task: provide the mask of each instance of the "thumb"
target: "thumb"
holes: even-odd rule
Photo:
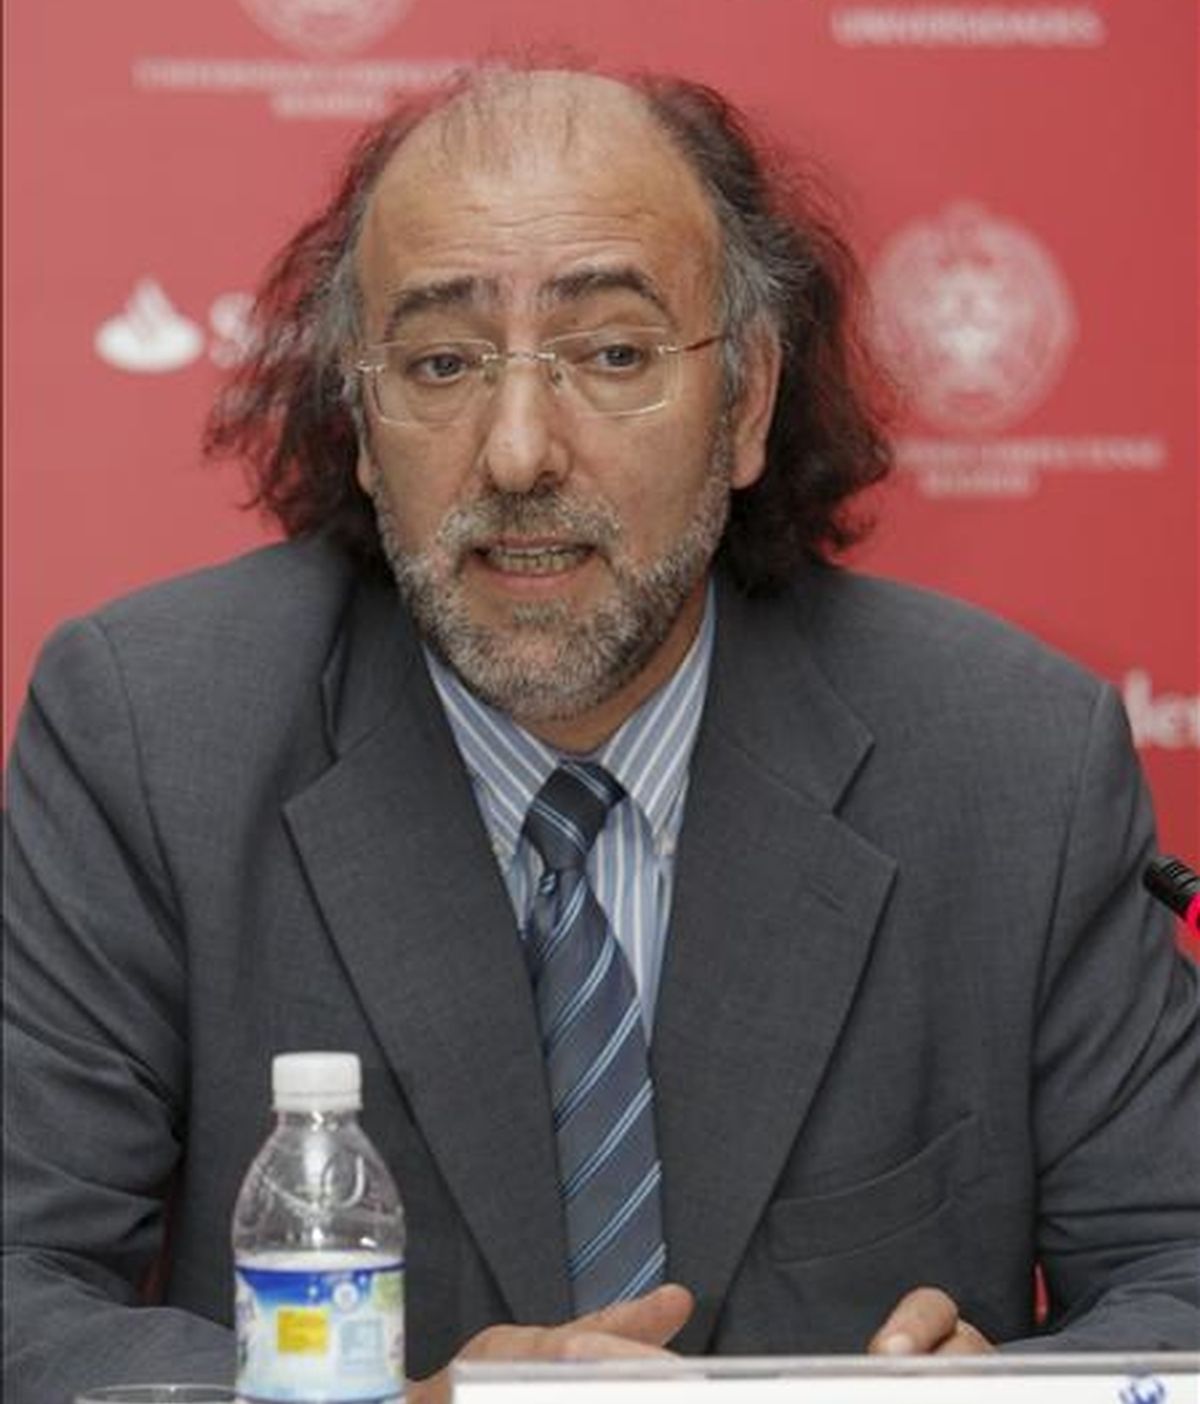
[[[678,1333],[691,1315],[694,1305],[694,1298],[689,1290],[678,1284],[665,1284],[640,1297],[613,1304],[578,1318],[571,1326],[619,1336],[649,1345],[662,1346]]]

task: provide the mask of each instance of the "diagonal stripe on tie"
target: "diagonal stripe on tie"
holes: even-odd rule
[[[640,1020],[640,1008],[635,1002],[629,1008],[598,1055],[560,1102],[553,1107],[556,1128],[563,1124],[584,1101],[623,1049],[626,1039],[631,1036]]]
[[[543,1030],[544,1051],[548,1054],[569,1034],[575,1022],[585,1011],[589,1002],[600,990],[617,956],[615,940],[609,940],[604,942],[597,956],[595,963],[582,984],[572,992],[569,998],[554,1015],[549,1025]]]
[[[637,1211],[658,1188],[662,1176],[657,1162],[648,1169],[643,1177],[604,1225],[569,1261],[569,1268],[572,1278],[578,1278],[607,1249],[613,1244],[620,1233],[633,1218]]]
[[[532,903],[527,942],[554,1117],[572,1289],[576,1311],[585,1312],[644,1291],[662,1280],[666,1261],[661,1218],[661,1173],[654,1134],[653,1096],[637,992],[628,964],[586,879],[585,859],[610,810],[625,794],[617,781],[599,765],[569,761],[552,773],[526,814],[525,833],[546,866]]]
[[[605,1166],[613,1149],[623,1141],[625,1135],[653,1099],[651,1085],[648,1080],[638,1091],[604,1138],[598,1144],[586,1160],[576,1168],[569,1178],[563,1181],[562,1192],[565,1200],[569,1200],[579,1193]]]
[[[665,1245],[660,1243],[645,1261],[614,1295],[614,1300],[626,1301],[640,1295],[655,1285],[663,1281],[666,1261]]]

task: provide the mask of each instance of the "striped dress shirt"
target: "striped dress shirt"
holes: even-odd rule
[[[715,609],[711,587],[700,629],[679,669],[600,747],[586,758],[603,764],[623,785],[629,800],[614,806],[588,857],[587,870],[592,888],[632,969],[649,1038],[660,977],[673,887],[675,851],[682,820],[690,763],[706,692],[715,624]],[[457,675],[426,651],[428,667],[463,759],[522,934],[525,930],[542,862],[521,831],[530,802],[562,758],[560,754],[471,693]]]

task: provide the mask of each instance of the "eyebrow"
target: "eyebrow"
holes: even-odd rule
[[[434,308],[461,307],[498,295],[498,284],[493,280],[484,280],[471,276],[462,276],[409,288],[395,294],[390,303],[382,334],[381,341],[390,340],[398,327],[405,319],[419,312]]]
[[[630,264],[612,267],[583,267],[550,279],[539,289],[538,300],[543,304],[560,305],[578,301],[596,293],[618,290],[630,291],[649,302],[666,316],[670,315],[666,302],[650,278]],[[426,310],[468,306],[482,302],[496,300],[499,296],[499,281],[466,275],[420,285],[399,291],[391,299],[380,340],[389,341],[407,318]]]
[[[665,301],[652,281],[640,270],[630,265],[609,267],[583,267],[549,280],[540,291],[540,300],[554,304],[576,301],[598,292],[621,290],[631,291],[652,304],[665,315],[670,315]]]

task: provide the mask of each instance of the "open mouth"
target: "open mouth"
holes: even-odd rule
[[[509,574],[532,575],[552,575],[568,571],[582,564],[593,552],[594,548],[588,545],[540,544],[520,545],[494,543],[485,547],[477,548],[476,553],[482,561],[492,569]]]

